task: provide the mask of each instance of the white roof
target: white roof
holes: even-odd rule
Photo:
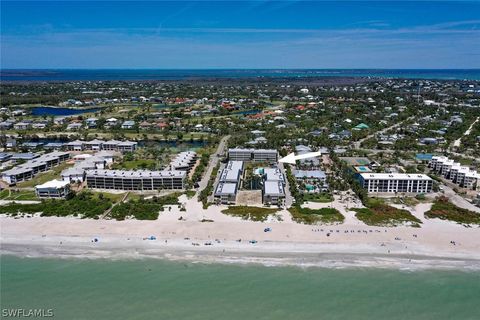
[[[217,186],[215,193],[217,195],[229,195],[236,194],[237,186],[237,184],[235,183],[224,183],[220,182]]]
[[[35,187],[36,189],[53,188],[62,188],[70,184],[69,183],[69,182],[61,180],[52,180],[45,183],[44,184],[38,185]]]
[[[80,155],[76,155],[72,158],[77,159],[86,159],[92,157],[92,155],[88,154],[78,154]]]
[[[79,175],[83,175],[85,171],[80,167],[71,167],[73,168],[68,168],[62,171],[61,174],[62,177],[69,176]]]
[[[284,193],[283,189],[283,185],[281,182],[277,181],[265,181],[264,188],[265,186],[265,195],[283,195]]]
[[[264,168],[264,173],[266,176],[266,180],[271,181],[283,181],[283,175],[280,170],[279,168]]]
[[[227,165],[223,171],[222,172],[219,180],[224,182],[227,181],[233,182],[233,181],[237,182],[239,179],[241,169],[242,170],[243,166],[243,162],[241,161],[228,161]]]

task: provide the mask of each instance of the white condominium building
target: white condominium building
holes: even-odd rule
[[[69,182],[65,181],[57,180],[52,180],[43,184],[35,186],[35,191],[36,195],[40,198],[65,198],[70,192],[69,186]]]
[[[428,193],[432,191],[433,184],[433,180],[425,174],[401,174],[395,173],[391,174],[387,173],[361,173],[359,176],[360,183],[368,192],[393,193],[399,192],[400,193]]]
[[[234,204],[236,201],[236,197],[238,190],[240,186],[241,177],[243,173],[243,161],[229,161],[226,166],[222,171],[219,177],[219,181],[215,190],[214,197],[217,202],[224,204]]]
[[[193,151],[186,151],[180,153],[171,161],[170,166],[172,170],[181,170],[189,172],[192,169],[196,162],[197,158],[197,153]]]
[[[237,148],[233,149],[229,149],[228,152],[228,159],[231,161],[251,161],[252,159],[252,150],[254,149],[242,149]]]
[[[50,153],[44,154],[40,156],[28,161],[2,173],[2,180],[3,180],[10,185],[14,185],[18,182],[28,180],[34,177],[37,173],[47,171],[65,161],[69,159],[71,155],[67,152],[63,152],[55,151]]]
[[[102,189],[127,190],[132,190],[145,191],[152,190],[175,189],[185,189],[186,171],[151,171],[147,170],[137,171],[113,170],[90,170],[86,172],[87,187],[91,188]]]
[[[102,150],[111,151],[118,151],[123,153],[128,152],[134,152],[137,147],[137,142],[129,141],[120,141],[112,140],[106,141],[95,139],[90,141],[84,141],[78,140],[70,142],[64,144],[65,150],[76,151],[89,150],[98,151]]]
[[[278,158],[278,154],[277,150],[273,149],[242,149],[237,148],[233,149],[228,149],[228,156],[229,160],[238,161],[246,161],[267,162],[277,162]]]
[[[447,157],[441,156],[433,156],[431,161],[429,163],[429,168],[437,174],[439,174],[457,184],[461,187],[466,188],[472,189],[476,189],[480,188],[480,174],[475,170],[471,170],[468,166],[463,166],[459,163],[455,162]]]

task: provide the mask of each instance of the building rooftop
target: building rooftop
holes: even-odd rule
[[[224,182],[220,182],[217,186],[215,193],[217,195],[235,195],[237,190],[237,184],[235,183]]]
[[[229,161],[226,166],[225,168],[222,172],[219,180],[223,182],[230,181],[238,181],[239,179],[240,173],[243,168],[243,162],[241,161]]]
[[[278,167],[274,168],[264,168],[264,175],[266,176],[266,180],[273,181],[283,181],[284,179],[283,175],[281,171]]]
[[[36,158],[40,157],[39,156],[38,154],[30,153],[13,153],[11,157],[12,160],[30,160]]]
[[[264,189],[265,195],[274,196],[279,196],[284,195],[284,190],[282,182],[278,181],[268,181],[268,180],[264,182]]]
[[[22,167],[16,167],[9,170],[2,172],[2,175],[8,176],[12,176],[26,173],[34,171],[33,170],[32,168]]]
[[[58,188],[64,188],[65,186],[69,185],[69,182],[61,180],[52,180],[43,184],[35,186],[36,189]]]
[[[415,156],[417,160],[423,161],[427,161],[432,160],[433,156],[433,154],[425,153],[417,153],[416,156]]]

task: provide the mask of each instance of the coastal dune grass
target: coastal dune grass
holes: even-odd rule
[[[425,212],[424,216],[429,219],[438,219],[454,221],[460,224],[469,225],[480,225],[480,214],[466,209],[460,208],[451,203],[446,197],[438,197],[433,204],[429,211]]]
[[[158,218],[160,211],[164,211],[164,206],[169,205],[179,205],[178,197],[182,194],[180,193],[173,193],[173,194],[157,197],[155,196],[150,199],[136,199],[121,203],[114,206],[109,214],[111,218],[118,220],[124,220],[129,217],[132,217],[138,220],[155,220]]]
[[[274,215],[278,210],[273,208],[267,208],[248,206],[230,206],[229,208],[222,210],[222,213],[233,216],[240,217],[245,220],[259,221],[262,222],[266,221],[270,215]]]
[[[11,190],[5,189],[0,192],[0,200],[19,200],[17,201],[26,200],[38,200],[37,195],[36,197],[35,191],[31,190]]]
[[[386,204],[380,199],[371,199],[371,198],[366,201],[366,208],[355,208],[351,210],[356,212],[356,217],[367,225],[374,226],[393,227],[403,225],[408,225],[414,227],[420,227],[421,220],[416,217],[406,210],[393,207]]]
[[[28,214],[41,213],[41,216],[56,216],[60,217],[71,216],[79,216],[83,218],[92,218],[96,219],[112,206],[112,202],[107,198],[99,197],[89,192],[83,192],[72,196],[69,200],[52,199],[47,199],[35,204],[21,204],[13,202],[3,206],[0,206],[0,213],[15,216],[22,214]]]
[[[178,197],[182,194],[177,192],[172,194],[159,197],[154,196],[153,198],[146,200],[135,195],[129,196],[125,202],[119,202],[123,198],[125,194],[112,194],[96,192],[84,191],[78,194],[74,194],[68,199],[43,199],[41,202],[32,204],[22,204],[14,202],[0,206],[0,214],[5,214],[14,216],[39,213],[43,216],[55,216],[59,217],[76,216],[83,218],[89,218],[98,219],[111,208],[109,215],[112,218],[118,220],[125,220],[128,216],[140,220],[156,220],[166,205],[179,205]],[[1,197],[9,196],[2,191]]]
[[[337,209],[331,208],[312,209],[308,208],[303,208],[299,206],[295,206],[288,209],[292,216],[292,220],[298,223],[307,224],[313,224],[324,223],[326,224],[341,223],[346,219]]]
[[[303,195],[304,202],[305,201],[309,201],[313,202],[326,203],[331,202],[334,200],[332,195],[327,193],[313,194],[309,194],[307,193]]]

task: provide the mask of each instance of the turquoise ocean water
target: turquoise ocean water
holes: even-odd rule
[[[472,80],[480,80],[480,69],[203,69],[118,69],[4,69],[0,69],[0,81],[45,81],[122,80],[191,80],[209,78],[236,78],[240,79],[251,78],[273,78],[322,77],[365,77],[388,78],[426,79],[461,80],[465,79]]]
[[[480,319],[480,273],[444,271],[418,271],[412,272],[377,269],[334,269],[283,267],[268,267],[253,265],[198,264],[155,260],[113,261],[105,260],[62,260],[1,256],[1,307],[31,309],[40,308],[53,309],[55,319],[250,319],[456,319]]]

